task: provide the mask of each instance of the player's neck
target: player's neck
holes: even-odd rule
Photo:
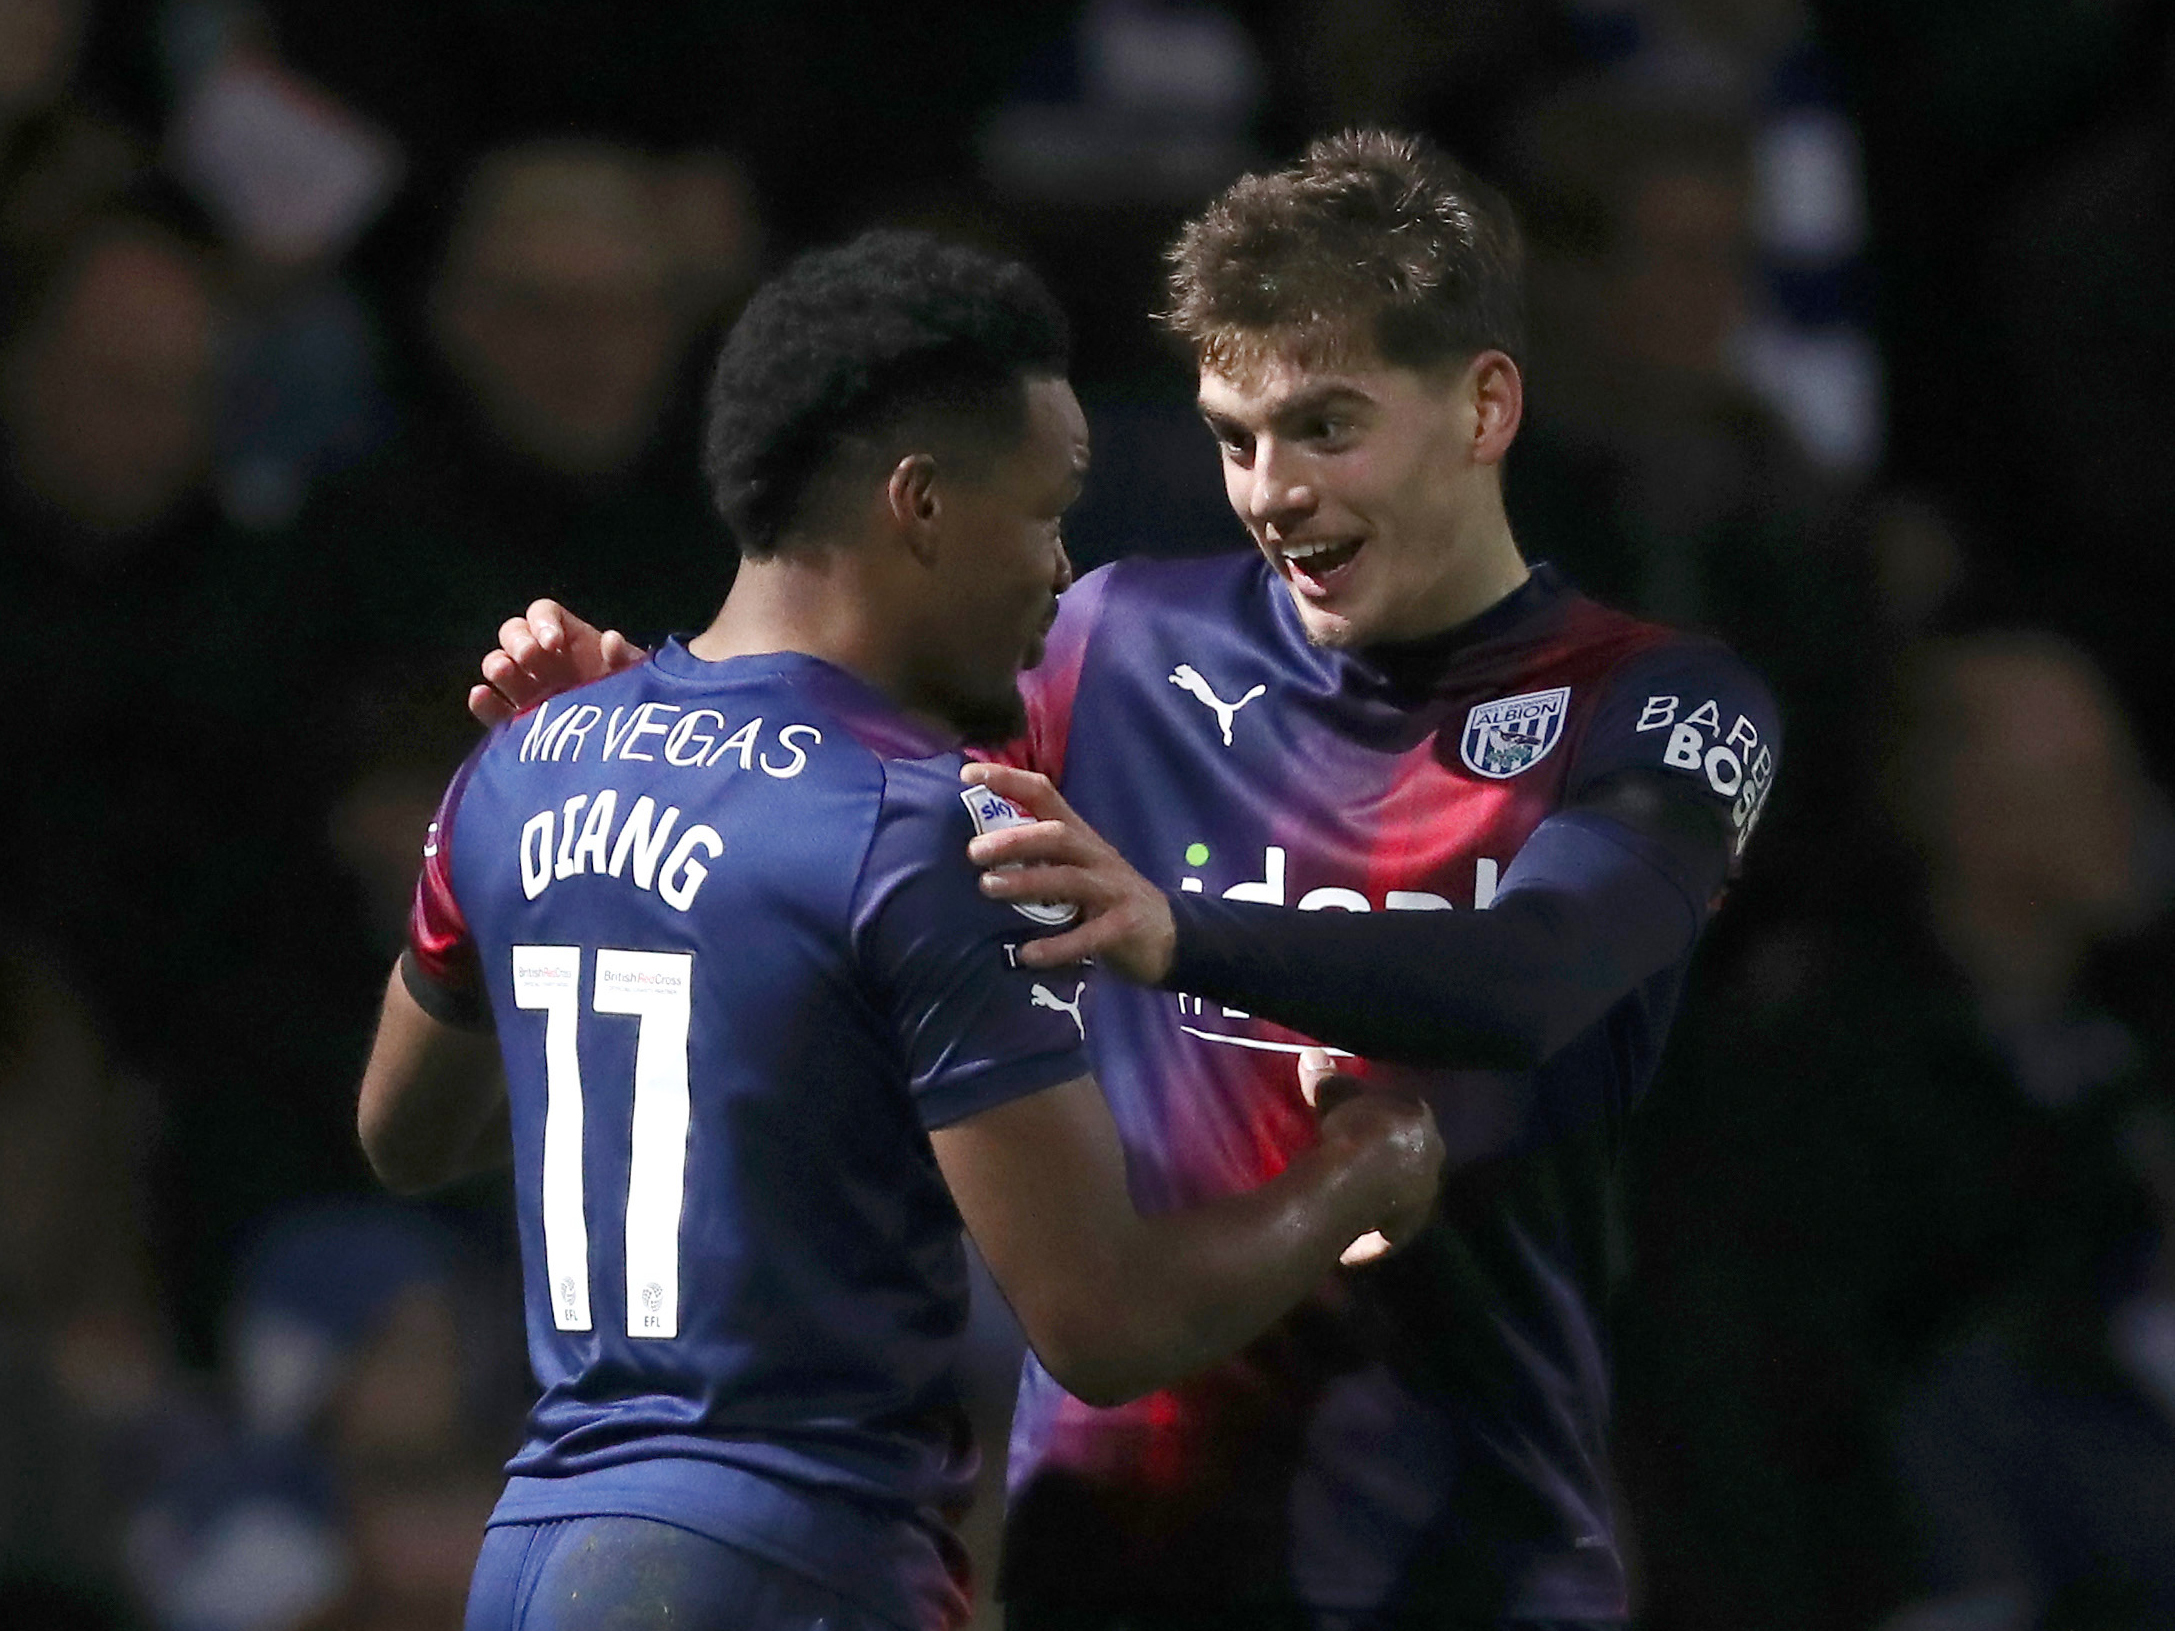
[[[952,735],[951,723],[914,706],[903,682],[902,627],[896,586],[870,583],[870,553],[842,549],[743,562],[725,602],[710,625],[688,642],[689,653],[706,662],[789,651],[813,657],[851,673],[891,699],[908,714]]]
[[[1499,498],[1480,509],[1448,544],[1448,568],[1428,597],[1420,626],[1398,636],[1400,643],[1441,634],[1468,623],[1494,607],[1526,583],[1531,574],[1516,544]]]
[[[803,653],[860,673],[872,665],[879,652],[867,597],[853,592],[851,565],[834,552],[742,562],[729,595],[708,627],[688,642],[690,653],[706,661],[779,652]]]

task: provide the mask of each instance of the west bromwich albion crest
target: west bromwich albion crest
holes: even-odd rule
[[[1570,687],[1559,687],[1475,705],[1468,714],[1460,740],[1460,759],[1468,769],[1481,776],[1499,780],[1514,777],[1546,757],[1562,737]]]

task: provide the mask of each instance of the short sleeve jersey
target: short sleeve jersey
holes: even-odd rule
[[[1242,1355],[1192,1381],[1112,1411],[1086,1407],[1029,1361],[1014,1429],[1006,1581],[1014,1595],[1176,1602],[1294,1601],[1363,1617],[1389,1609],[1478,1618],[1622,1618],[1626,1603],[1606,1476],[1607,1191],[1621,1127],[1651,1077],[1684,973],[1682,963],[1651,978],[1535,1071],[1358,1069],[1405,1080],[1430,1100],[1449,1151],[1440,1221],[1374,1269],[1344,1273]],[[1474,622],[1409,647],[1355,653],[1310,647],[1283,586],[1253,554],[1201,561],[1120,563],[1069,590],[1031,689],[1027,761],[1052,775],[1077,810],[1163,889],[1342,912],[1484,910],[1534,828],[1588,788],[1623,771],[1657,773],[1719,808],[1741,848],[1777,771],[1777,716],[1765,687],[1723,647],[1605,610],[1545,568]],[[1316,1137],[1292,1058],[1307,1038],[1211,1000],[1096,981],[1087,1012],[1092,1059],[1121,1131],[1136,1201],[1152,1212],[1257,1185]]]
[[[1078,1012],[1007,955],[1039,925],[980,894],[964,848],[979,824],[1002,815],[957,779],[961,760],[850,675],[788,653],[704,663],[674,641],[647,664],[551,702],[492,734],[449,789],[426,854],[406,966],[411,991],[440,1017],[494,1024],[508,1077],[530,1358],[541,1390],[494,1522],[621,1512],[695,1527],[821,1578],[903,1624],[945,1623],[960,1611],[941,1511],[961,1502],[973,1467],[951,1373],[968,1300],[960,1222],[933,1156],[930,1131],[1086,1072]]]

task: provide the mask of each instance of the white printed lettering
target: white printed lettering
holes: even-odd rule
[[[552,810],[546,809],[532,816],[522,829],[519,844],[519,855],[525,898],[533,900],[552,882],[551,869],[555,816]]]
[[[636,712],[617,754],[621,761],[654,762],[655,755],[637,750],[636,745],[646,736],[667,737],[671,727],[656,720],[655,713],[660,710],[675,714],[680,711],[680,706],[654,701],[643,704]]]
[[[784,727],[779,734],[780,745],[794,756],[787,765],[773,766],[767,753],[761,757],[761,768],[769,775],[778,779],[790,779],[801,774],[808,761],[808,753],[793,740],[796,733],[801,733],[819,745],[822,740],[820,730],[805,724],[795,724]]]
[[[547,701],[539,705],[524,739],[519,757],[521,762],[547,758],[556,739],[558,731],[568,716],[562,713],[555,721],[551,716],[551,703]]]
[[[1267,846],[1264,853],[1263,878],[1239,883],[1221,891],[1226,900],[1284,906],[1288,895],[1288,852],[1280,846]],[[1322,884],[1306,891],[1298,900],[1297,909],[1310,911],[1327,909],[1364,913],[1375,908],[1369,896],[1354,887]],[[1454,909],[1454,903],[1442,894],[1424,890],[1387,890],[1382,897],[1383,909],[1395,911],[1442,911]],[[1498,862],[1484,857],[1475,859],[1475,906],[1484,909],[1492,903],[1497,888]],[[1199,877],[1187,874],[1179,880],[1180,892],[1198,894],[1206,891]]]
[[[1335,886],[1323,886],[1311,890],[1299,900],[1298,909],[1305,910],[1339,909],[1354,912],[1368,912],[1372,907],[1367,898],[1356,890]]]
[[[1710,784],[1717,793],[1727,797],[1735,794],[1743,781],[1743,766],[1737,755],[1727,746],[1718,744],[1706,753],[1704,767]]]
[[[1688,725],[1703,726],[1711,732],[1718,734],[1722,729],[1717,702],[1710,698],[1685,719]]]
[[[620,833],[609,866],[610,876],[619,877],[631,853],[634,863],[634,882],[642,889],[651,889],[659,857],[663,853],[680,813],[677,807],[668,807],[653,834],[652,823],[656,813],[655,800],[646,795],[636,800]]]
[[[1663,755],[1664,763],[1679,768],[1696,770],[1701,768],[1704,742],[1700,732],[1687,721],[1674,727]]]
[[[1281,906],[1285,905],[1285,877],[1286,851],[1281,846],[1267,846],[1265,853],[1265,880],[1240,883],[1223,891],[1223,899]]]
[[[563,805],[555,877],[562,879],[572,875],[575,869],[572,847],[577,836],[576,817],[590,797],[586,794],[578,794],[569,798]]]
[[[1385,905],[1388,910],[1453,910],[1453,903],[1435,892],[1394,890],[1385,894]]]
[[[603,872],[607,865],[607,845],[616,809],[616,790],[606,788],[596,795],[572,852],[573,871],[577,873],[588,871]]]
[[[608,788],[592,794],[575,794],[557,808],[538,811],[521,829],[520,860],[526,898],[536,899],[555,881],[579,875],[629,877],[637,888],[654,891],[677,910],[687,912],[711,870],[698,855],[714,861],[724,852],[725,842],[718,829],[702,823],[681,827],[681,809],[669,805],[660,812],[654,797],[640,796],[614,834],[620,793]]]
[[[1491,908],[1498,889],[1499,867],[1498,862],[1491,858],[1481,858],[1476,861],[1475,892],[1475,908],[1483,910]]]
[[[723,715],[712,709],[702,708],[687,713],[673,727],[664,744],[665,761],[677,767],[699,767],[716,740],[715,735],[698,731],[698,722],[706,718],[713,721],[719,730],[727,723]]]
[[[719,745],[705,765],[715,765],[733,747],[738,746],[741,751],[740,765],[743,770],[753,768],[753,756],[763,720],[761,716],[757,716]]]
[[[572,747],[572,762],[579,763],[587,735],[604,717],[601,709],[592,704],[583,704],[576,707],[562,722],[551,752],[552,761],[557,762],[568,757],[568,747]]]
[[[724,847],[722,837],[712,828],[702,823],[688,828],[674,848],[658,878],[657,893],[669,904],[683,913],[689,909],[710,869],[692,858],[692,853],[699,846],[714,860],[721,855]]]
[[[1648,698],[1635,725],[1636,732],[1644,732],[1673,724],[1680,698],[1675,695],[1656,695]]]
[[[609,760],[615,755],[633,721],[631,716],[626,727],[621,726],[621,718],[625,710],[615,706],[605,728],[605,743],[602,758]],[[634,717],[640,717],[638,711]]]
[[[1758,734],[1747,718],[1739,714],[1725,740],[1731,748],[1739,750],[1740,756],[1748,754],[1758,746]]]

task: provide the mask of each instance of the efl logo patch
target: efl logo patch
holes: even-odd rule
[[[1557,688],[1519,695],[1475,706],[1469,711],[1460,740],[1460,760],[1473,773],[1493,779],[1507,779],[1522,773],[1547,756],[1562,738],[1570,687]]]
[[[960,797],[972,818],[977,835],[1033,823],[1034,818],[1007,799],[982,786],[971,786],[961,790]],[[1037,924],[1055,927],[1073,922],[1078,910],[1070,903],[1015,901],[1010,903],[1015,911]]]

